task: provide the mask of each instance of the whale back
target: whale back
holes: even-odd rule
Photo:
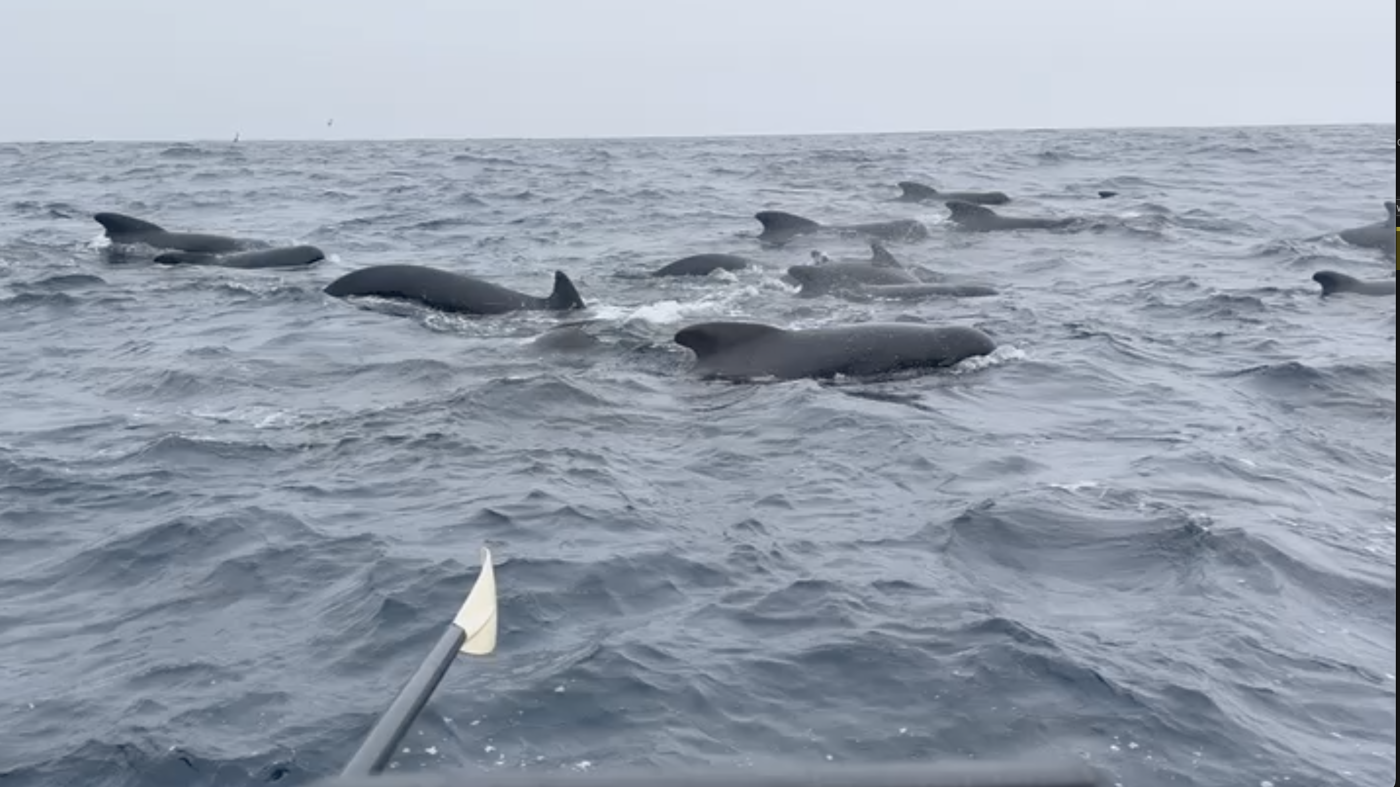
[[[154,263],[170,265],[199,265],[246,269],[269,268],[285,268],[309,266],[325,259],[324,252],[317,247],[308,245],[294,246],[238,253],[214,253],[202,251],[174,251],[162,253],[154,258]]]
[[[261,252],[252,252],[240,255],[232,255],[241,267],[294,267],[311,265],[326,260],[325,254],[320,248],[310,245],[299,245],[273,249]]]
[[[944,192],[923,184],[905,181],[898,184],[904,193],[897,200],[906,202],[951,201],[961,201],[975,204],[990,205],[1001,205],[1010,202],[1011,198],[1006,193],[998,191],[979,192],[975,191],[960,191]]]
[[[862,262],[831,262],[821,265],[791,266],[786,270],[787,276],[801,285],[803,295],[822,295],[832,290],[857,285],[894,285],[919,283],[920,279],[898,265],[888,266]]]
[[[584,308],[583,302],[572,282],[561,272],[556,271],[554,291],[548,298],[535,297],[470,276],[418,265],[380,265],[353,271],[330,283],[322,291],[334,297],[369,296],[410,301],[441,311],[475,314],[502,314],[516,310],[575,309]]]
[[[743,257],[727,254],[705,253],[682,258],[671,263],[652,273],[652,277],[679,276],[706,276],[716,270],[735,271],[753,267],[754,263]]]
[[[153,260],[156,264],[170,265],[212,265],[217,264],[219,258],[216,254],[200,252],[191,252],[176,251],[159,254]]]

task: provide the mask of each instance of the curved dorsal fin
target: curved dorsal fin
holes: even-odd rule
[[[164,231],[162,227],[155,224],[118,213],[103,212],[94,215],[94,220],[101,224],[109,237],[123,236]]]
[[[822,228],[818,222],[793,214],[780,211],[763,211],[756,214],[755,218],[762,224],[764,232],[803,231],[812,231]]]
[[[932,199],[937,197],[939,193],[937,189],[921,183],[910,181],[901,181],[896,185],[901,189],[903,198],[908,199]]]
[[[903,266],[886,247],[878,241],[871,241],[872,256],[872,264],[877,267],[893,267],[898,268]]]
[[[700,360],[740,345],[784,333],[782,329],[765,324],[742,322],[715,322],[698,324],[682,329],[673,337],[676,343],[693,351]]]
[[[561,271],[556,271],[553,291],[547,300],[550,309],[557,310],[585,309],[586,305],[569,277]]]
[[[1331,295],[1350,287],[1354,287],[1358,282],[1354,277],[1335,271],[1317,271],[1311,278],[1321,286],[1323,296]]]

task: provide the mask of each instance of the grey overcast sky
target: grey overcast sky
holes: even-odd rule
[[[5,0],[0,35],[0,140],[131,140],[244,139],[570,137],[913,131],[963,129],[1395,122],[1396,10],[1395,0]]]

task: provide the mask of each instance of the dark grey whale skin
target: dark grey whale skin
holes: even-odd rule
[[[105,234],[113,243],[126,244],[143,244],[157,249],[209,254],[217,254],[241,251],[267,246],[266,242],[210,234],[179,232],[170,232],[155,224],[118,213],[103,212],[94,215],[94,219],[104,228]]]
[[[736,255],[708,253],[690,256],[673,262],[655,271],[651,275],[655,277],[707,276],[716,270],[737,271],[758,266],[754,261]]]
[[[1318,271],[1311,278],[1322,287],[1322,296],[1327,297],[1336,294],[1354,294],[1368,296],[1394,296],[1396,292],[1396,279],[1392,277],[1378,280],[1362,280],[1336,271]]]
[[[1396,203],[1388,200],[1385,204],[1388,215],[1386,219],[1372,224],[1341,231],[1337,234],[1342,240],[1354,246],[1377,249],[1394,254],[1396,250]]]
[[[902,268],[885,266],[864,262],[833,262],[820,265],[790,266],[786,275],[801,286],[800,297],[813,297],[833,293],[849,288],[868,285],[911,285],[920,283],[919,279]]]
[[[306,267],[325,260],[325,255],[319,248],[307,245],[220,254],[178,251],[162,253],[153,259],[157,264],[208,266],[243,269],[258,269]]]
[[[1005,217],[983,206],[954,200],[946,203],[952,221],[961,229],[980,232],[1032,229],[1056,229],[1070,226],[1075,220],[1068,218],[1061,219]]]
[[[423,266],[407,265],[384,265],[361,269],[342,276],[325,287],[324,292],[335,297],[373,296],[408,301],[445,312],[484,315],[495,315],[527,310],[542,310],[562,311],[587,308],[571,280],[562,272],[556,271],[554,289],[548,297],[534,297],[473,277]]]
[[[784,244],[799,236],[827,232],[842,234],[862,235],[889,241],[905,241],[922,240],[929,237],[928,227],[918,220],[907,219],[846,225],[826,225],[794,214],[778,211],[761,211],[754,216],[763,228],[758,238],[761,242],[772,244]]]
[[[985,205],[1002,205],[1011,202],[1009,195],[999,191],[979,192],[969,191],[943,192],[924,184],[910,181],[903,181],[897,184],[902,193],[895,201],[916,203],[957,201]]]
[[[990,354],[997,345],[987,334],[966,326],[939,327],[906,323],[857,324],[804,330],[786,330],[765,324],[744,322],[711,322],[688,326],[677,333],[673,341],[696,354],[695,371],[704,376],[740,379],[773,377],[782,380],[844,376],[862,377],[915,369],[927,369],[951,366],[969,357]]]

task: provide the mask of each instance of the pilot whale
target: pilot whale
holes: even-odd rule
[[[296,246],[222,254],[187,252],[165,252],[155,257],[154,262],[167,265],[190,265],[248,269],[305,267],[325,260],[325,254],[316,246],[300,245]]]
[[[757,267],[757,263],[747,258],[728,254],[706,253],[683,258],[668,264],[652,273],[652,277],[707,276],[717,270],[734,271]]]
[[[561,311],[587,308],[572,282],[563,272],[556,272],[553,292],[548,297],[534,297],[474,277],[422,266],[410,265],[383,265],[356,270],[330,283],[323,291],[334,297],[374,296],[417,303],[440,311],[469,314],[494,315],[525,310],[548,310]]]
[[[695,370],[704,376],[726,378],[753,378],[772,377],[784,380],[804,378],[829,378],[838,375],[861,377],[909,370],[948,367],[970,357],[991,354],[996,348],[996,342],[978,329],[960,326],[940,327],[908,323],[864,323],[803,330],[787,330],[766,324],[745,322],[711,322],[689,326],[676,333],[674,342],[691,350],[696,356]]]
[[[199,253],[215,254],[247,250],[266,246],[266,242],[209,234],[181,232],[171,232],[153,223],[116,213],[104,212],[93,215],[95,220],[104,228],[106,237],[117,244],[142,244],[160,249]]]
[[[1001,205],[1010,202],[1010,197],[1005,193],[998,191],[984,192],[960,191],[942,192],[932,187],[912,181],[901,181],[897,185],[903,193],[895,200],[902,202],[946,202],[952,200],[985,205]]]
[[[928,227],[918,220],[907,219],[847,225],[826,225],[794,214],[778,211],[763,211],[754,215],[763,227],[759,237],[762,242],[773,244],[783,244],[799,236],[827,232],[863,235],[889,241],[926,239],[929,235]]]
[[[1396,203],[1388,200],[1385,204],[1388,215],[1387,219],[1368,225],[1341,231],[1337,234],[1342,240],[1354,246],[1378,249],[1394,254],[1396,250]]]
[[[879,242],[871,242],[872,258],[868,260],[832,261],[820,251],[811,252],[815,264],[790,266],[786,271],[787,277],[802,287],[798,295],[804,297],[815,297],[858,285],[895,285],[920,283],[921,279],[906,269]]]
[[[1394,296],[1396,292],[1396,279],[1392,277],[1376,280],[1362,280],[1336,271],[1320,271],[1313,274],[1312,279],[1320,285],[1324,297],[1335,294],[1344,293],[1372,296]]]
[[[1034,229],[1054,229],[1066,227],[1072,224],[1075,220],[1069,218],[1057,219],[1009,217],[1002,216],[986,207],[965,202],[951,201],[945,204],[950,212],[950,219],[962,229],[983,232],[1003,230]]]

